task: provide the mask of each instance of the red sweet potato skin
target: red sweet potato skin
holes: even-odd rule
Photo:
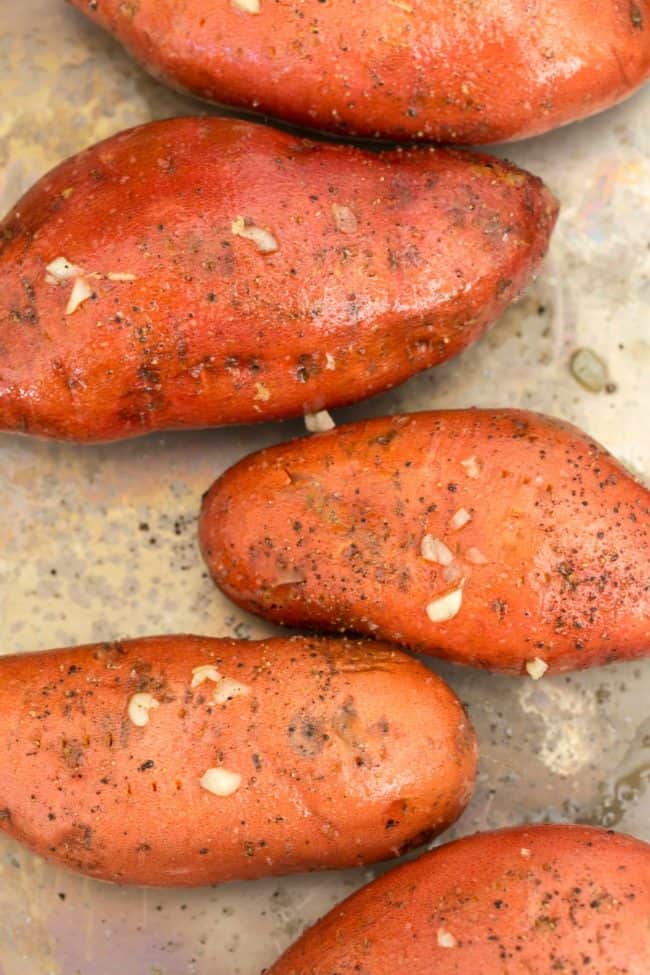
[[[217,480],[204,499],[200,528],[202,551],[216,584],[242,607],[272,620],[293,626],[361,632],[456,662],[519,674],[537,658],[555,672],[644,656],[650,653],[650,493],[601,447],[570,425],[532,413],[513,410],[461,410],[380,418],[343,426],[331,432],[273,447],[243,459]],[[431,621],[426,607],[455,591],[462,598],[454,616]],[[425,535],[445,544],[448,564],[428,561],[421,551]]]
[[[646,975],[650,968],[650,846],[637,840],[592,828],[565,826],[538,826],[479,835],[443,846],[415,861],[395,869],[352,896],[309,930],[270,970],[268,975],[391,975],[402,970],[414,975],[556,975]]]
[[[456,354],[476,339],[528,282],[545,252],[557,212],[557,203],[539,180],[502,161],[449,150],[412,150],[373,154],[348,146],[315,144],[263,127],[226,119],[190,118],[157,122],[116,136],[63,163],[28,192],[0,226],[0,428],[78,441],[113,440],[162,429],[200,427],[283,418],[351,402],[381,391]],[[60,256],[80,268],[93,295],[66,314],[73,284],[48,281],[46,268]],[[239,217],[272,234],[278,250],[261,254],[256,243],[232,232]]]
[[[352,866],[391,857],[441,831],[459,815],[471,794],[476,768],[476,737],[459,700],[437,676],[393,647],[361,641],[288,637],[255,642],[171,635],[0,658],[0,827],[55,863],[108,881],[167,886],[192,886],[301,871]],[[241,777],[233,793],[218,796],[200,785],[205,772],[218,767]],[[196,668],[207,667],[239,686],[240,694],[214,701],[215,692],[224,685],[207,676],[198,684]],[[145,693],[156,703],[148,712],[148,723],[138,726],[131,717],[132,698]]]
[[[421,0],[363,3],[347,0],[325,3],[320,0],[260,0],[257,15],[238,9],[236,0],[92,0],[72,0],[73,4],[111,32],[152,74],[203,98],[271,115],[302,126],[347,134],[474,144],[526,137],[607,108],[634,91],[650,75],[650,6],[647,0]]]

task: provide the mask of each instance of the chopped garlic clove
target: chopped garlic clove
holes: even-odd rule
[[[297,567],[286,567],[286,568],[279,570],[274,579],[273,584],[274,587],[289,585],[303,584],[306,580],[304,572]]]
[[[244,12],[254,14],[259,14],[261,10],[261,5],[260,0],[231,0],[233,7],[234,7]]]
[[[333,371],[336,369],[336,359],[331,353],[327,352],[325,355],[326,365],[326,370]]]
[[[58,283],[69,280],[84,274],[83,268],[74,264],[63,257],[58,257],[46,266],[46,270],[48,283]]]
[[[422,557],[427,561],[444,566],[448,566],[452,563],[454,556],[450,549],[439,539],[429,534],[423,536],[420,549]]]
[[[427,605],[426,610],[427,615],[432,622],[437,623],[447,622],[456,616],[459,612],[462,605],[463,593],[462,588],[459,588],[433,600]]]
[[[470,457],[461,461],[461,465],[465,470],[468,477],[475,479],[479,477],[481,472],[481,467],[475,456]]]
[[[195,689],[207,680],[218,683],[222,680],[222,676],[216,668],[212,665],[202,665],[197,667],[193,668],[192,673],[191,689]]]
[[[460,508],[453,516],[450,523],[450,527],[454,530],[461,530],[465,525],[471,521],[471,514],[464,508]]]
[[[488,564],[489,560],[487,558],[478,548],[471,547],[467,549],[466,556],[467,561],[476,565],[483,565]]]
[[[331,416],[325,409],[314,414],[306,414],[304,418],[306,428],[310,433],[326,432],[335,428],[335,423]]]
[[[254,398],[255,401],[268,402],[271,397],[271,392],[265,384],[259,382],[255,384],[255,390],[256,390]]]
[[[539,658],[535,658],[535,659],[526,663],[526,671],[533,680],[540,680],[549,669],[549,665],[543,660]]]
[[[520,853],[522,857],[526,858],[530,858],[531,854],[531,850],[528,848],[521,848]]]
[[[130,273],[122,272],[109,272],[106,276],[110,281],[117,282],[131,282],[136,280],[136,275]]]
[[[161,705],[159,701],[151,695],[147,693],[136,693],[130,699],[128,703],[127,712],[129,719],[134,726],[139,727],[145,727],[149,722],[149,710],[156,709]]]
[[[243,217],[238,217],[231,223],[231,230],[233,235],[242,237],[255,243],[259,252],[265,254],[269,254],[278,250],[278,242],[271,232],[263,228],[256,226],[251,222],[247,222]]]
[[[454,935],[442,928],[437,929],[437,942],[440,947],[449,949],[458,947],[458,942]]]
[[[73,314],[81,305],[93,295],[93,290],[85,279],[81,277],[76,277],[74,282],[66,309],[65,314],[69,316]]]
[[[235,698],[241,696],[245,696],[251,694],[251,687],[227,677],[225,677],[218,683],[213,696],[213,702],[217,705],[222,705]]]
[[[356,217],[352,210],[347,206],[333,204],[331,208],[337,230],[343,233],[354,233],[358,228],[358,222]]]
[[[221,797],[228,797],[234,794],[240,787],[243,778],[238,773],[232,772],[224,768],[209,768],[200,779],[200,784],[203,789],[214,795]]]

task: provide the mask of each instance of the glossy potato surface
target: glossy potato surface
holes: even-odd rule
[[[637,89],[650,74],[650,6],[647,0],[376,0],[370,4],[349,0],[139,0],[72,0],[73,4],[113,34],[148,70],[173,85],[207,99],[281,118],[299,125],[346,134],[473,144],[523,138],[584,117],[611,106]]]
[[[363,399],[455,355],[480,336],[530,280],[546,251],[558,204],[538,179],[500,160],[450,150],[424,149],[374,154],[347,146],[318,144],[249,123],[217,118],[187,118],[157,122],[120,134],[63,163],[28,192],[0,226],[0,429],[70,440],[103,442],[171,428],[196,428],[285,418]]]
[[[552,975],[646,975],[650,968],[650,847],[641,841],[592,828],[565,826],[539,826],[482,834],[443,846],[417,860],[392,871],[349,898],[306,933],[270,970],[268,975],[393,975],[397,971],[418,975]]]
[[[392,857],[438,833],[457,818],[471,794],[476,766],[476,738],[460,702],[443,682],[417,662],[389,646],[360,641],[290,637],[253,642],[171,635],[0,659],[0,827],[53,862],[111,882],[169,886],[192,886],[299,871],[346,867]]]
[[[276,622],[315,629],[356,631],[460,663],[513,673],[562,671],[650,654],[650,492],[597,443],[566,423],[520,410],[460,410],[385,417],[342,426],[330,432],[273,447],[243,459],[218,479],[204,499],[200,529],[202,551],[215,582],[241,606]]]

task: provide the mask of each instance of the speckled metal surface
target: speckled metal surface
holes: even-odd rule
[[[248,429],[153,437],[125,444],[80,449],[0,435],[0,649],[12,652],[143,633],[185,631],[217,635],[262,636],[269,628],[232,607],[208,581],[195,543],[198,498],[219,471],[250,450],[300,431],[298,423]],[[610,113],[548,136],[508,148],[507,155],[543,176],[563,201],[563,214],[545,271],[534,286],[481,343],[450,364],[415,379],[393,393],[338,415],[337,419],[397,410],[477,404],[527,406],[561,416],[581,425],[642,476],[650,477],[649,393],[650,359],[650,88]],[[313,919],[372,875],[362,870],[181,892],[112,888],[50,867],[3,837],[0,841],[0,975],[240,975],[254,975]],[[497,677],[434,664],[466,701],[482,742],[481,775],[472,805],[450,836],[523,821],[555,820],[600,823],[650,838],[650,661],[535,682]],[[34,180],[63,157],[122,128],[153,118],[207,110],[151,81],[110,41],[62,2],[27,0],[0,4],[0,206],[5,211]],[[571,376],[568,360],[578,347],[590,347],[607,363],[609,391],[588,392]]]

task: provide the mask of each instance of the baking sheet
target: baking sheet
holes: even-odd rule
[[[0,652],[15,652],[147,633],[188,631],[212,635],[263,636],[271,629],[232,606],[208,581],[196,544],[196,516],[201,493],[224,468],[251,450],[301,432],[299,423],[152,437],[124,444],[78,448],[0,435]],[[458,359],[368,403],[335,413],[338,420],[399,410],[474,405],[531,407],[574,421],[596,437],[642,477],[650,478],[650,125],[650,87],[613,111],[565,130],[508,148],[503,153],[542,176],[563,201],[563,212],[545,270],[528,293],[479,344]],[[0,975],[256,975],[310,922],[374,874],[359,870],[186,891],[123,889],[87,880],[45,864],[2,835],[0,839]],[[650,840],[650,664],[621,665],[536,682],[503,678],[433,663],[466,702],[483,744],[479,784],[470,808],[448,837],[525,821],[579,821],[606,825]],[[62,2],[27,0],[20,4],[0,4],[0,207],[4,212],[31,183],[62,158],[125,127],[154,118],[208,111],[203,105],[167,91],[134,66],[115,44]],[[609,392],[588,393],[571,376],[567,363],[577,347],[592,348],[608,365]]]

